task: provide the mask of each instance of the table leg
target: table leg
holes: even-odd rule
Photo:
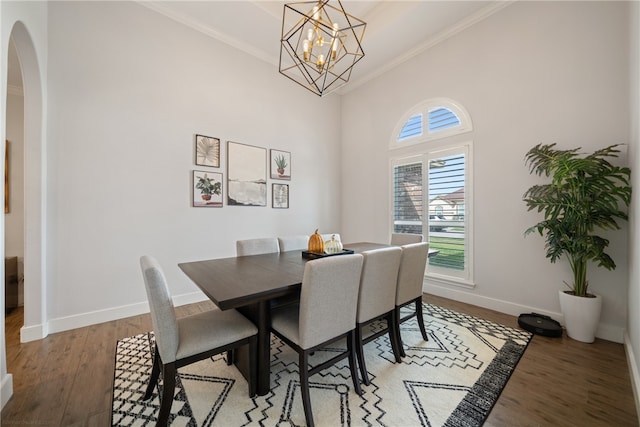
[[[270,301],[262,301],[254,305],[237,308],[237,310],[254,323],[258,329],[257,358],[257,394],[261,396],[266,395],[270,390]],[[235,363],[246,378],[246,371],[247,373],[248,355],[245,353],[249,350],[243,348],[239,353]]]

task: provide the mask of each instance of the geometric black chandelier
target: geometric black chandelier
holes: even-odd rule
[[[329,5],[330,0],[314,1],[284,4],[279,72],[320,96],[326,95],[347,83],[350,77],[353,66],[365,56],[361,45],[366,26],[365,22],[346,13],[339,0],[332,2],[338,6]]]

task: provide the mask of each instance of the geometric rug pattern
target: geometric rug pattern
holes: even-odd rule
[[[407,357],[400,363],[395,363],[388,337],[384,335],[365,345],[365,357],[371,384],[363,387],[362,397],[354,392],[347,360],[310,377],[311,400],[315,423],[319,426],[430,426],[482,426],[530,341],[533,334],[429,304],[422,304],[429,340],[423,341],[415,318],[402,324],[401,331]],[[248,398],[248,383],[234,366],[227,366],[223,354],[179,369],[169,425],[182,427],[229,426],[304,426],[305,420],[301,399],[296,353],[272,335],[271,346],[271,390],[267,395]],[[151,400],[142,401],[152,366],[153,332],[122,339],[117,343],[112,406],[112,426],[154,426],[159,407],[158,393],[162,386],[162,378]],[[311,366],[329,358],[341,348],[339,343],[315,353],[310,359]],[[385,322],[372,324],[372,330],[384,328]]]

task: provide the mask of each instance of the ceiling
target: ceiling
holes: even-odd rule
[[[365,56],[353,69],[350,82],[339,91],[345,92],[383,73],[441,41],[510,4],[510,1],[494,1],[474,0],[470,1],[450,0],[437,1],[433,0],[394,1],[346,0],[341,2],[346,12],[366,22],[367,26],[362,44]],[[284,1],[241,0],[229,1],[181,1],[140,1],[139,4],[204,33],[278,67]],[[9,85],[21,85],[21,81],[10,56]],[[338,0],[331,0],[332,5]]]

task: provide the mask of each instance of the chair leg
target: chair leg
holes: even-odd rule
[[[355,348],[356,346],[355,335],[353,330],[348,333],[347,338],[347,347],[349,362],[350,369],[354,387],[358,395],[362,397],[362,390],[360,384],[358,373],[357,373]]]
[[[395,326],[396,340],[397,338],[399,352],[401,357],[406,357],[406,355],[402,341],[400,329],[401,316],[400,311],[400,307],[396,306],[394,310],[395,314]]]
[[[308,355],[306,350],[302,350],[299,354],[299,369],[301,392],[306,422],[308,427],[314,427],[314,423],[310,398],[309,382],[308,361]]]
[[[156,347],[154,352],[152,369],[148,385],[145,393],[142,400],[147,400],[150,398],[157,383],[160,371],[161,362],[159,354],[157,347]]]
[[[422,336],[425,341],[428,341],[428,337],[424,323],[421,297],[419,297],[415,300],[416,312],[417,320],[419,325]]]
[[[234,358],[234,350],[228,350],[226,353],[226,363],[229,367],[230,366],[233,364]]]
[[[362,324],[357,324],[355,331],[355,346],[358,364],[359,365],[362,381],[366,386],[370,385],[370,383],[367,371],[363,353],[362,328]]]
[[[399,348],[400,346],[398,342],[396,328],[397,330],[397,325],[396,314],[395,310],[391,310],[386,316],[387,326],[389,338],[394,356],[396,363],[401,363],[402,360],[401,355]]]
[[[175,385],[176,367],[174,362],[163,365],[163,390],[160,409],[157,422],[155,427],[163,427],[167,426],[169,416],[173,401],[173,397],[175,389]]]

